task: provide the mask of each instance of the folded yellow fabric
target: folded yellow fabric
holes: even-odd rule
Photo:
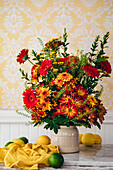
[[[59,150],[57,145],[51,145],[53,144],[47,145],[43,145],[28,143],[23,147],[15,145],[13,146],[8,150],[6,146],[6,148],[1,148],[0,151],[0,162],[4,162],[6,167],[10,168],[14,168],[16,167],[24,169],[38,169],[39,166],[49,166],[49,158],[52,153],[59,153]]]

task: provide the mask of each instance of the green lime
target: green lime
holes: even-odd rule
[[[63,156],[59,153],[54,153],[50,155],[49,160],[50,165],[55,168],[59,168],[63,165],[64,161],[64,160]]]
[[[6,147],[10,144],[15,142],[9,142],[5,144],[5,148]]]
[[[25,137],[21,137],[18,139],[21,139],[25,144],[28,143],[28,139]]]

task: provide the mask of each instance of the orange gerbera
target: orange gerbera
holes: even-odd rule
[[[65,82],[69,81],[74,78],[73,77],[71,74],[70,74],[66,72],[64,72],[59,74],[58,74],[57,78],[63,80]]]

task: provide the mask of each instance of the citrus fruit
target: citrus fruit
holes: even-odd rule
[[[64,160],[63,156],[59,153],[54,153],[50,155],[49,160],[50,165],[55,168],[59,168],[63,165],[64,161]]]
[[[79,144],[82,144],[82,139],[81,141],[83,134],[79,134]]]
[[[12,146],[16,146],[19,147],[17,146],[21,147],[19,144],[15,143],[12,143],[8,145],[7,147],[9,150]]]
[[[102,139],[98,134],[94,134],[95,140],[95,144],[101,144],[102,143]]]
[[[13,142],[20,145],[21,146],[25,146],[25,143],[20,139],[14,139],[9,142]]]
[[[26,144],[29,142],[27,138],[25,137],[21,137],[18,139],[20,139]]]
[[[45,135],[43,135],[39,136],[36,140],[36,143],[39,144],[43,145],[47,145],[51,143],[51,141],[49,137]]]
[[[95,142],[95,138],[93,134],[91,133],[85,133],[82,137],[82,143],[87,146],[92,146]]]
[[[8,142],[5,144],[5,148],[6,147],[10,144],[14,142]]]

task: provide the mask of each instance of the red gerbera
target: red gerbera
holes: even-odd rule
[[[104,61],[101,61],[100,64],[100,68],[102,71],[106,71],[109,75],[110,74],[112,70],[111,67],[110,62],[109,64],[108,60]]]
[[[51,60],[47,59],[43,61],[40,66],[41,68],[38,69],[40,74],[43,75],[45,75],[48,71],[48,70],[54,66],[51,64]]]
[[[90,75],[92,77],[99,77],[99,72],[96,70],[98,69],[93,66],[89,65],[86,65],[82,67],[83,69],[87,74],[88,75]]]
[[[28,53],[28,49],[22,49],[17,57],[17,62],[21,63],[19,64],[24,63],[28,58],[29,60]]]
[[[27,107],[31,109],[35,107],[37,100],[36,96],[35,95],[35,90],[31,90],[30,88],[28,89],[25,90],[27,91],[24,91],[22,95],[23,95],[23,99],[24,103],[26,106]]]

